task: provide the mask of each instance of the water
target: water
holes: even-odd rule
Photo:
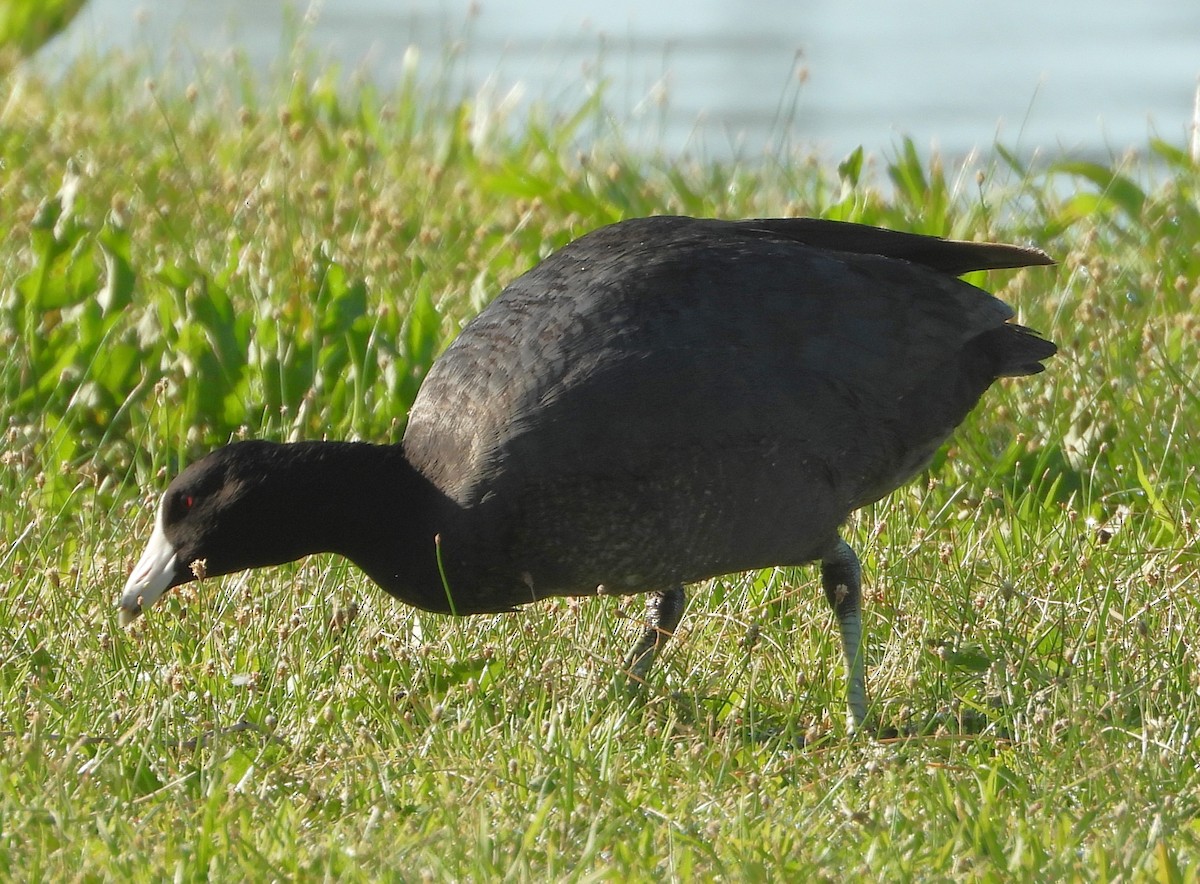
[[[604,82],[605,103],[632,143],[673,153],[749,158],[799,145],[836,160],[860,144],[873,153],[890,153],[904,136],[954,157],[1000,142],[1018,152],[1102,156],[1144,146],[1150,135],[1183,145],[1190,137],[1200,60],[1200,3],[1171,0],[1012,0],[1004,4],[938,0],[910,4],[884,0],[661,0],[657,2],[533,0],[333,0],[311,7],[302,29],[308,47],[386,85],[401,77],[408,47],[418,47],[422,75],[446,74],[455,92],[482,95],[490,102],[542,103],[565,113],[575,109]],[[67,34],[50,49],[58,59],[84,49],[150,50],[158,64],[185,73],[196,60],[238,46],[264,71],[286,59],[298,14],[287,14],[283,0],[92,0]]]

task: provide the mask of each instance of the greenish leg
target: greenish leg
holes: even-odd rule
[[[686,596],[683,586],[679,585],[667,590],[654,592],[646,599],[647,624],[640,638],[625,660],[624,669],[634,681],[644,681],[658,654],[677,629],[686,605]]]
[[[831,553],[821,559],[822,581],[826,597],[837,619],[844,654],[847,681],[848,725],[852,733],[858,730],[865,724],[867,708],[864,655],[862,644],[861,605],[861,568],[855,552],[844,540],[840,540]]]

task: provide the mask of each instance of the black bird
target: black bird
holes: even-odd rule
[[[181,472],[162,497],[153,534],[119,600],[121,622],[127,624],[171,587],[197,579],[331,551],[349,558],[388,593],[419,608],[458,615],[504,611],[549,596],[650,593],[648,626],[625,662],[633,677],[643,679],[684,612],[684,584],[751,569],[821,561],[824,590],[839,623],[846,664],[851,726],[862,725],[867,708],[860,634],[860,566],[838,529],[852,511],[885,496],[919,472],[996,378],[1036,374],[1056,346],[1016,323],[1008,305],[955,277],[968,271],[1054,263],[1038,249],[950,240],[814,219],[713,220],[652,216],[603,227],[565,246],[516,280],[467,326],[427,373],[400,444],[244,441],[218,449]]]

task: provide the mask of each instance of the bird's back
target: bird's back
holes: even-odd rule
[[[918,472],[997,376],[1037,371],[1054,346],[1007,322],[1013,312],[999,300],[953,277],[968,269],[1049,262],[1040,252],[990,244],[957,243],[864,227],[803,219],[731,222],[662,217],[631,221],[601,229],[570,244],[514,282],[468,326],[432,369],[411,412],[404,444],[410,460],[464,510],[503,532],[488,539],[533,596],[592,591],[600,583],[615,591],[638,591],[750,568],[812,560],[836,539],[836,528],[851,510],[886,494]]]

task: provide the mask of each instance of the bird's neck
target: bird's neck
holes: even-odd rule
[[[430,607],[421,600],[435,594],[439,579],[436,542],[441,520],[446,517],[448,504],[430,482],[408,461],[401,446],[343,442],[302,442],[290,444],[289,471],[294,470],[293,478],[283,477],[293,499],[292,523],[301,542],[304,536],[325,538],[320,549],[308,549],[304,552],[332,552],[350,559],[387,592],[415,605]]]

